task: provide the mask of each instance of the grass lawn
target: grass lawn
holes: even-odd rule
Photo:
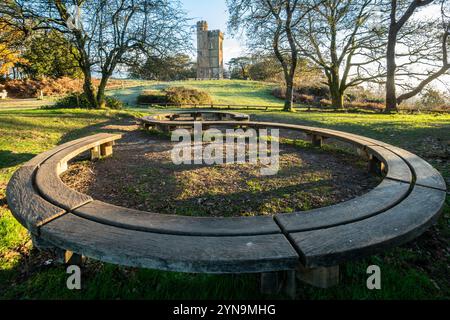
[[[7,207],[5,196],[5,188],[9,178],[20,165],[35,155],[60,143],[101,131],[103,126],[137,114],[131,111],[90,111],[74,110],[38,110],[0,111],[0,298],[41,299],[127,299],[136,298],[159,299],[236,299],[265,298],[259,294],[257,276],[253,275],[232,276],[228,275],[194,275],[119,267],[88,260],[83,272],[83,289],[77,292],[66,290],[66,275],[64,267],[50,260],[51,256],[33,249],[27,232],[12,216]],[[298,285],[298,298],[303,299],[450,299],[450,281],[448,276],[450,261],[449,247],[450,233],[450,196],[444,213],[436,226],[412,243],[360,261],[348,263],[342,267],[342,281],[339,286],[327,290],[319,289],[303,284]],[[398,145],[421,155],[443,173],[448,185],[450,181],[448,152],[450,136],[450,115],[385,115],[306,112],[292,114],[260,111],[251,113],[254,119],[278,121],[334,128],[375,138]],[[220,89],[221,81],[205,82],[216,94],[229,102],[241,99],[255,100],[265,104],[274,102],[261,94],[267,90],[255,86],[253,93],[241,94],[241,83],[232,84],[235,90],[230,88]],[[382,291],[369,291],[366,287],[367,267],[373,264],[380,265],[382,273]],[[231,98],[234,91],[235,99]]]
[[[136,100],[139,94],[145,90],[161,90],[168,87],[175,86],[181,86],[203,90],[208,92],[211,96],[215,104],[236,105],[267,106],[282,107],[283,101],[271,95],[272,90],[277,85],[253,81],[227,80],[212,80],[208,81],[186,81],[164,82],[149,82],[147,85],[119,90],[111,90],[108,94],[116,97],[124,101],[131,106],[136,105]]]

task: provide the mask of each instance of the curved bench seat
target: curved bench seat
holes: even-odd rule
[[[419,236],[436,221],[443,208],[446,196],[446,192],[416,185],[410,195],[394,207],[382,213],[360,221],[330,228],[294,233],[290,233],[289,237],[300,254],[303,265],[310,267],[316,267],[337,265],[343,262],[373,254],[385,249],[403,244]]]
[[[179,126],[195,121],[238,121],[242,122],[251,120],[247,114],[229,112],[213,111],[182,111],[172,113],[152,115],[141,118],[141,122],[147,125],[153,125],[157,124],[161,126],[173,125],[174,122],[177,122]]]
[[[298,255],[284,236],[280,234],[272,235],[217,237],[207,237],[172,235],[138,231],[111,226],[84,219],[71,214],[67,214],[41,227],[41,236],[58,246],[101,261],[128,266],[183,272],[226,273],[242,273],[263,272],[294,269],[298,261]]]
[[[368,193],[354,199],[331,206],[308,211],[277,215],[275,218],[286,234],[289,233],[328,228],[335,226],[354,222],[374,216],[393,207],[403,200],[409,193],[411,184],[398,181],[385,179],[374,189]]]
[[[271,216],[217,218],[205,217],[195,217],[172,215],[144,212],[116,206],[106,203],[98,201],[93,201],[73,211],[78,216],[105,224],[132,230],[178,235],[211,236],[232,236],[253,235],[276,234],[281,233],[280,229]]]
[[[34,234],[38,234],[40,226],[64,214],[66,210],[60,207],[54,205],[42,197],[35,189],[34,184],[34,180],[37,168],[45,161],[57,153],[70,147],[82,144],[88,141],[105,138],[105,134],[98,135],[80,138],[60,145],[51,150],[42,153],[27,162],[18,170],[14,174],[8,183],[6,191],[8,204],[14,217],[24,226]]]
[[[355,138],[361,139],[371,144],[380,146],[396,154],[403,159],[410,167],[415,174],[417,180],[416,183],[420,185],[441,190],[446,191],[447,189],[445,181],[440,173],[431,165],[426,161],[418,156],[404,149],[373,139],[349,133],[346,134],[350,138],[356,137]]]
[[[67,187],[58,176],[66,170],[68,161],[89,150],[97,156],[105,155],[115,140],[120,139],[121,135],[101,134],[67,143],[34,158],[17,171],[8,184],[7,199],[14,216],[29,230],[57,247],[99,260],[128,266],[187,272],[226,273],[269,272],[295,269],[300,261],[307,268],[328,267],[400,244],[417,237],[436,220],[444,205],[446,185],[442,177],[430,164],[410,152],[370,138],[334,130],[297,125],[261,122],[229,120],[221,115],[222,121],[202,121],[205,128],[217,126],[255,128],[274,128],[298,131],[310,136],[313,142],[331,138],[353,145],[367,154],[371,160],[384,163],[384,179],[375,189],[360,197],[328,207],[308,211],[274,216],[229,218],[187,217],[145,212],[124,208],[101,202]],[[193,111],[180,114],[166,114],[152,117],[147,124],[161,124],[170,127],[193,126],[194,121],[180,117],[196,117]]]
[[[50,204],[61,211],[59,219],[47,221],[40,226],[40,237],[56,246],[108,262],[174,271],[220,273],[236,272],[275,271],[292,269],[298,260],[298,255],[284,236],[272,217],[224,218],[211,218],[172,216],[141,212],[129,209],[117,207],[97,201],[66,186],[58,176],[65,170],[69,161],[83,152],[107,142],[119,139],[120,135],[97,135],[64,149],[58,148],[51,158],[44,161],[38,168],[35,179],[36,185],[40,193],[54,205]],[[97,240],[99,232],[114,233],[114,237],[95,243],[95,250],[91,250],[88,243],[83,243],[84,239],[91,240],[84,232],[92,233]],[[152,243],[156,245],[161,242],[169,244],[180,242],[187,248],[180,249],[184,254],[174,253],[173,249],[159,245],[158,250],[148,244]],[[135,248],[136,243],[130,244],[130,237],[138,243],[145,243],[146,248],[143,253],[141,247],[138,251],[144,256],[133,256],[128,244]],[[204,261],[193,258],[200,253],[204,249],[209,258]],[[123,248],[115,244],[119,239],[129,240]],[[117,254],[108,255],[97,251],[111,251],[113,246],[117,250]],[[186,257],[187,252],[193,255],[192,262]],[[69,241],[72,233],[76,235],[73,243]],[[76,224],[69,226],[68,220]],[[269,246],[273,246],[274,250],[269,250]],[[62,237],[58,237],[60,230]]]
[[[383,147],[394,153],[401,157],[411,168],[415,175],[416,179],[415,183],[418,185],[438,189],[443,191],[447,190],[446,184],[442,176],[433,166],[423,159],[416,155],[403,149],[390,145],[386,145]]]
[[[371,146],[366,150],[371,154],[377,157],[379,161],[383,162],[385,166],[385,178],[411,183],[413,179],[413,173],[407,163],[403,159],[393,152],[385,148],[378,146]]]
[[[122,135],[100,134],[64,149],[53,154],[53,157],[47,160],[41,164],[37,171],[35,180],[37,188],[42,195],[52,203],[66,210],[70,211],[89,202],[94,200],[89,196],[76,191],[66,186],[61,180],[59,176],[62,173],[67,169],[67,163],[72,159],[84,152],[93,148],[98,147],[103,144],[117,140],[121,138]]]
[[[9,207],[14,217],[25,227],[32,233],[37,235],[39,232],[39,227],[48,222],[66,213],[65,209],[55,206],[40,196],[34,188],[33,181],[35,170],[33,167],[24,166],[15,172],[8,184],[6,192]]]

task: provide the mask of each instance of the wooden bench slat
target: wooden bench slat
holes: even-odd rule
[[[27,166],[36,168],[37,167],[48,159],[53,155],[67,148],[89,140],[96,139],[97,137],[101,137],[105,134],[97,134],[99,135],[89,136],[78,139],[59,145],[56,147],[50,150],[44,152],[38,155],[24,164],[23,166]]]
[[[373,153],[377,156],[380,161],[384,162],[387,167],[387,171],[386,178],[397,180],[409,183],[413,182],[413,174],[407,163],[400,157],[391,151],[390,151],[383,147],[377,146],[369,146],[369,153]]]
[[[403,149],[393,146],[389,145],[384,147],[400,156],[413,168],[416,176],[416,184],[423,186],[434,188],[446,191],[447,189],[445,181],[442,176],[433,166],[423,159],[416,155]]]
[[[420,157],[404,149],[391,145],[387,143],[370,138],[349,133],[345,133],[351,138],[353,137],[364,140],[371,144],[381,146],[403,158],[413,169],[416,175],[416,184],[424,186],[434,188],[446,191],[447,189],[445,181],[440,173],[430,164],[426,161]]]
[[[69,211],[94,200],[89,196],[74,190],[65,185],[60,178],[56,166],[46,162],[38,169],[36,177],[36,185],[39,191],[45,199],[54,204]]]
[[[248,127],[257,128],[274,128],[300,131],[309,134],[313,134],[329,138],[334,138],[364,148],[373,145],[377,145],[376,143],[370,142],[356,136],[351,136],[345,133],[333,130],[331,130],[305,126],[279,123],[259,122],[255,122],[251,121],[245,122],[225,120],[226,121],[202,121],[202,125],[206,127],[217,126],[240,126],[244,125]],[[179,127],[184,126],[186,127],[195,125],[193,121],[183,121],[159,120],[147,118],[143,121],[149,124],[159,124],[167,126]]]
[[[106,203],[98,201],[93,201],[73,211],[73,213],[81,217],[105,224],[134,230],[170,234],[204,236],[224,236],[253,235],[272,234],[281,233],[280,229],[271,216],[247,217],[214,218],[208,217],[192,217],[144,212],[116,206]]]
[[[80,143],[75,144],[56,153],[50,158],[52,159],[47,160],[44,164],[48,162],[57,163],[61,163],[63,164],[68,162],[80,154],[84,152],[93,148],[109,142],[113,142],[122,138],[122,135],[118,134],[113,134],[103,133],[98,135],[92,136]]]
[[[408,183],[391,180],[383,180],[381,184],[368,193],[354,199],[334,205],[328,207],[320,208],[304,212],[300,212],[289,214],[283,214],[275,216],[275,218],[284,231],[290,233],[330,227],[364,219],[375,215],[397,204],[408,194],[410,187]]]
[[[40,226],[64,214],[65,210],[50,203],[41,197],[39,195],[34,189],[33,182],[34,168],[27,166],[21,168],[15,172],[9,182],[6,190],[8,205],[13,215],[20,223],[34,234],[38,234],[38,230]]]
[[[383,249],[403,244],[419,236],[436,221],[443,208],[446,196],[445,191],[419,186],[415,186],[411,194],[402,202],[386,212],[361,221],[325,229],[293,233],[289,235],[292,242],[301,253],[301,260],[308,267],[331,266],[357,258],[376,253]]]
[[[54,204],[69,211],[94,200],[89,196],[76,191],[66,186],[61,180],[59,176],[68,161],[85,151],[105,143],[116,140],[121,138],[121,135],[105,134],[107,133],[93,136],[88,139],[55,153],[52,157],[41,164],[37,171],[35,179],[36,187],[45,199]]]
[[[284,236],[280,234],[272,235],[217,237],[202,237],[159,234],[125,229],[102,224],[85,219],[69,213],[47,224],[41,228],[41,237],[57,246],[91,258],[110,263],[128,266],[181,272],[228,273],[244,273],[278,271],[295,269],[298,263],[298,255]]]

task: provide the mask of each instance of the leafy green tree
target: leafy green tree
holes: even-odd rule
[[[66,1],[56,0],[34,1],[10,0],[0,2],[0,13],[6,15],[16,26],[25,30],[29,33],[45,29],[55,31],[64,36],[77,50],[76,60],[83,73],[83,90],[89,102],[93,108],[103,108],[107,106],[105,90],[108,82],[118,67],[127,65],[131,55],[138,53],[144,56],[157,52],[163,54],[190,46],[187,34],[187,18],[178,1],[144,0],[82,0]],[[93,80],[94,72],[100,76],[100,83],[94,89]]]
[[[37,34],[30,39],[26,46],[23,57],[28,63],[22,66],[24,73],[32,78],[37,79],[44,77],[60,78],[65,76],[73,78],[81,78],[83,74],[76,60],[77,50],[61,35],[54,31],[50,31]]]
[[[245,79],[245,80],[249,79],[249,69],[253,62],[252,58],[243,56],[231,59],[228,63],[231,76],[231,79]]]
[[[138,58],[130,67],[129,70],[130,77],[139,79],[150,80],[170,81],[175,80],[184,80],[196,77],[196,65],[187,54],[176,54],[165,57],[161,57],[151,56],[147,58],[144,64],[140,63]]]
[[[437,90],[430,87],[425,90],[425,91],[421,97],[420,101],[422,106],[432,109],[433,108],[445,105],[445,104],[449,103],[449,98],[447,97],[441,92]]]

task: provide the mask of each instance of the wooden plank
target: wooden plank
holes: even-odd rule
[[[113,134],[103,133],[93,136],[92,136],[80,143],[74,144],[56,153],[49,159],[44,163],[52,162],[61,164],[66,163],[80,154],[84,152],[93,148],[98,147],[106,143],[113,142],[113,141],[121,139],[122,135],[118,134]]]
[[[105,225],[82,218],[69,213],[47,224],[41,228],[41,237],[59,247],[87,257],[110,263],[134,267],[139,267],[171,271],[200,273],[245,273],[279,271],[295,269],[298,264],[298,255],[284,236],[280,234],[272,235],[220,237],[202,237],[159,234],[126,229]]]
[[[388,145],[390,146],[385,146],[385,148],[395,153],[402,158],[411,166],[415,173],[416,177],[416,184],[423,186],[434,188],[446,191],[447,189],[445,181],[442,176],[433,166],[423,159],[416,155],[403,149],[394,146]]]
[[[106,203],[98,201],[93,201],[73,211],[73,213],[81,217],[113,226],[140,231],[169,234],[182,235],[211,236],[226,236],[253,235],[272,234],[281,233],[280,229],[271,216],[215,218],[207,217],[192,217],[144,212],[116,206]]]
[[[121,138],[121,135],[109,134],[99,134],[83,141],[83,142],[72,145],[56,153],[42,164],[41,164],[36,173],[35,182],[37,188],[44,198],[57,206],[70,211],[93,200],[90,196],[81,193],[71,189],[64,184],[58,176],[63,172],[67,165],[67,162],[83,152],[101,145]]]
[[[354,136],[351,136],[346,133],[333,130],[324,129],[298,125],[277,123],[265,122],[257,122],[249,121],[245,122],[245,126],[253,128],[272,128],[285,129],[303,132],[309,134],[329,138],[334,138],[349,143],[358,147],[364,150],[367,146],[376,145],[372,143]],[[194,126],[194,121],[168,121],[150,120],[150,117],[143,120],[149,124],[171,125],[178,126]],[[233,127],[242,125],[241,121],[225,120],[227,121],[202,121],[202,125],[205,127],[226,126]]]
[[[343,262],[373,254],[385,249],[405,243],[419,236],[436,221],[443,208],[446,196],[445,191],[419,186],[415,186],[410,195],[403,201],[391,209],[383,213],[364,220],[334,227],[310,231],[291,233],[289,237],[300,253],[303,264],[307,267],[324,267],[338,265]]]
[[[386,168],[386,178],[397,180],[409,183],[412,183],[413,178],[413,174],[407,163],[399,156],[383,147],[377,146],[368,146],[368,152],[374,154],[381,161],[385,164]]]
[[[323,267],[314,268],[310,269],[309,268],[305,268],[300,264],[297,271],[297,275],[298,279],[313,286],[326,289],[335,286],[339,284],[339,266]]]
[[[71,189],[62,182],[59,176],[60,173],[57,166],[57,163],[47,161],[41,165],[37,172],[35,181],[37,188],[43,197],[48,201],[59,207],[63,208],[68,211],[71,211],[76,208],[94,200],[89,196]]]
[[[40,154],[24,164],[13,176],[10,180],[7,187],[7,198],[9,206],[13,214],[19,222],[33,233],[38,234],[40,226],[64,214],[66,210],[52,204],[40,196],[33,186],[33,179],[35,174],[35,170],[44,162],[57,153],[70,147],[84,143],[93,139],[105,137],[103,133],[95,136],[85,137],[65,143],[45,152]]]
[[[366,219],[392,207],[397,204],[406,197],[411,186],[407,183],[391,180],[383,180],[380,185],[366,194],[348,201],[327,207],[315,209],[310,211],[287,214],[281,214],[274,217],[283,230],[290,233],[331,227],[356,221]]]
[[[58,152],[63,150],[71,146],[76,145],[95,138],[104,136],[102,135],[104,134],[98,134],[100,135],[89,136],[78,139],[59,145],[56,147],[50,150],[44,152],[38,155],[24,164],[23,166],[26,166],[35,168],[48,159],[53,155]]]
[[[438,189],[446,191],[447,189],[445,181],[442,176],[433,166],[423,159],[416,155],[404,149],[391,145],[387,143],[366,137],[360,136],[353,134],[348,133],[349,136],[353,137],[357,137],[362,139],[372,144],[381,146],[391,151],[396,154],[402,158],[412,167],[417,179],[417,184],[424,186]]]
[[[23,167],[16,171],[8,183],[6,190],[8,205],[14,217],[25,227],[37,236],[39,227],[48,222],[66,213],[65,210],[55,206],[42,198],[33,188],[33,183],[34,168],[28,167]]]

